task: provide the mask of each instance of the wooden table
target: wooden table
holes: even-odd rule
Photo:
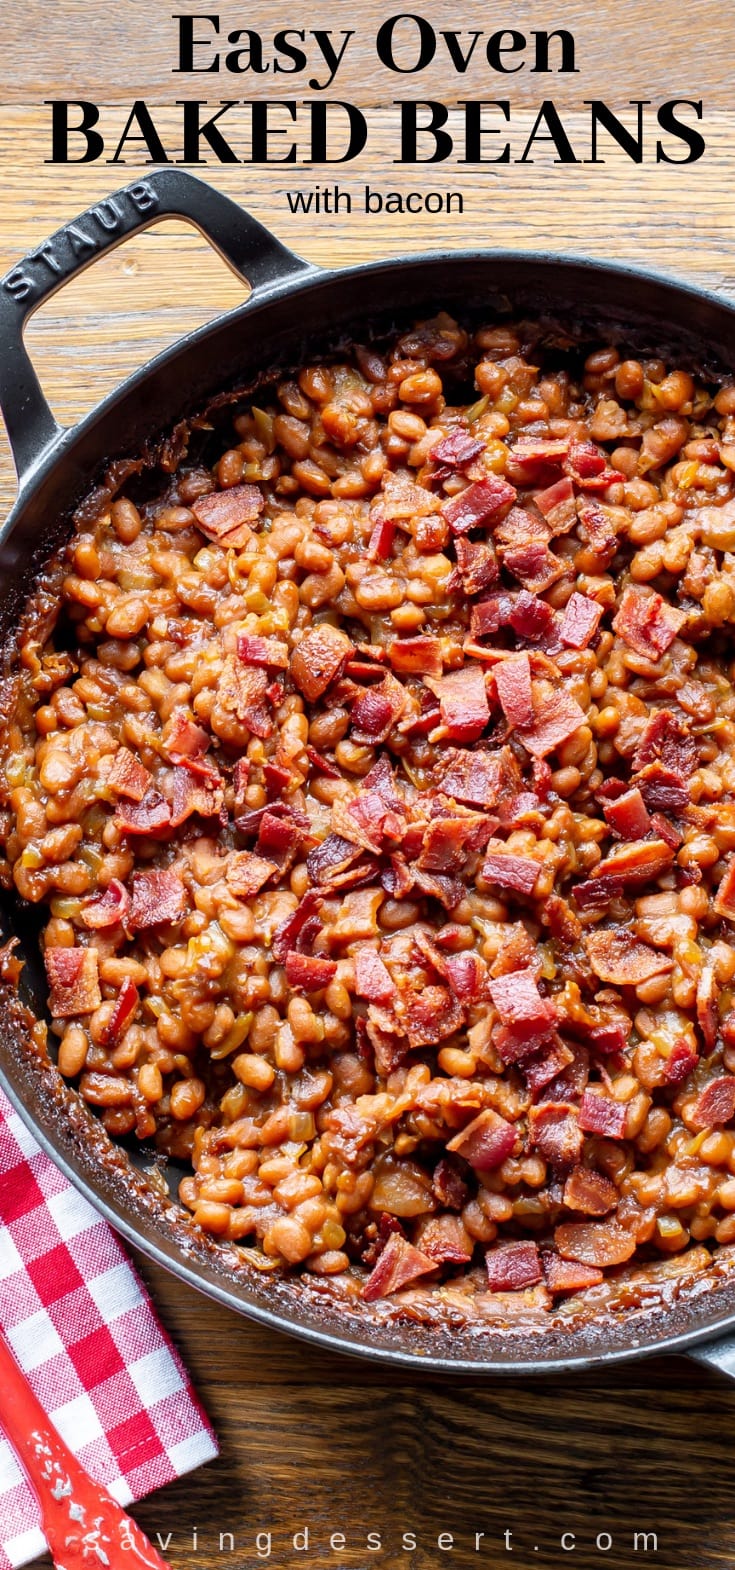
[[[303,1566],[307,1570],[456,1566],[631,1570],[646,1562],[668,1570],[701,1570],[733,1564],[735,1387],[681,1360],[665,1359],[565,1380],[476,1384],[412,1379],[318,1353],[249,1325],[142,1264],[163,1318],[178,1341],[222,1438],[222,1459],[143,1503],[136,1512],[150,1534],[160,1532],[175,1570]],[[511,10],[465,0],[457,27],[570,28],[576,40],[578,75],[500,77],[478,67],[457,78],[438,60],[422,77],[393,76],[376,66],[371,41],[379,24],[399,9],[385,0],[366,0],[360,9],[322,0],[298,12],[280,0],[255,0],[246,8],[222,4],[222,30],[248,26],[271,36],[278,27],[358,27],[331,95],[354,100],[370,116],[370,149],[338,179],[355,197],[351,215],[291,217],[285,193],[324,183],[309,168],[212,165],[199,172],[247,205],[295,249],[319,264],[438,246],[545,246],[649,263],[735,295],[735,116],[730,109],[727,10],[721,0],[665,9],[648,0],[601,0],[594,9],[572,0],[549,7],[518,0]],[[0,273],[75,213],[141,173],[141,164],[49,166],[49,98],[80,97],[102,104],[106,134],[120,133],[133,99],[144,97],[174,145],[177,98],[246,98],[254,94],[249,77],[172,75],[177,41],[170,6],[158,0],[128,0],[124,7],[78,0],[5,0],[2,19],[4,78],[0,124]],[[58,418],[70,423],[147,356],[241,298],[243,289],[195,232],[169,221],[113,252],[41,310],[28,329],[29,344]],[[691,167],[631,163],[608,141],[602,165],[554,166],[547,151],[536,162],[475,170],[455,164],[415,170],[395,165],[396,97],[509,98],[513,103],[515,157],[543,97],[554,98],[582,161],[586,156],[584,99],[603,98],[632,124],[631,99],[702,98],[707,154]],[[462,216],[364,217],[357,201],[366,181],[383,190],[451,189],[465,196]],[[254,87],[281,97],[309,97],[302,79],[260,77]],[[0,451],[0,505],[13,498],[13,469],[5,446]],[[421,11],[438,28],[452,26],[442,0],[424,0]],[[657,1532],[659,1552],[646,1551],[634,1532]],[[383,1552],[370,1552],[369,1531],[382,1534]],[[417,1534],[415,1553],[402,1547],[401,1533]],[[330,1550],[329,1535],[343,1532],[347,1546]]]

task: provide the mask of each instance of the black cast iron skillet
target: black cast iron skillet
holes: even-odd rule
[[[296,366],[347,329],[359,336],[387,313],[405,324],[435,309],[481,310],[485,319],[519,310],[535,317],[547,313],[594,333],[618,333],[653,353],[660,345],[702,364],[735,370],[735,305],[653,274],[578,258],[496,251],[420,255],[350,269],[320,270],[302,261],[232,201],[180,170],[164,169],[126,188],[63,228],[0,281],[0,402],[18,470],[18,500],[0,535],[0,637],[9,639],[38,567],[68,531],[70,513],[103,472],[110,459],[139,453],[154,433],[163,433],[227,385],[246,385],[269,366]],[[30,1046],[29,1016],[18,1012],[7,992],[0,994],[0,1083],[41,1144],[82,1192],[130,1242],[193,1286],[253,1319],[334,1349],[433,1372],[530,1374],[620,1360],[652,1352],[685,1351],[735,1377],[735,1250],[720,1249],[712,1270],[688,1283],[635,1292],[629,1304],[549,1326],[478,1323],[472,1328],[396,1320],[393,1306],[342,1303],[311,1278],[281,1282],[260,1275],[237,1254],[198,1235],[160,1183],[153,1189],[141,1173],[147,1158],[112,1149],[97,1119]],[[73,429],[60,429],[50,412],[22,341],[23,325],[34,309],[68,279],[126,237],[171,214],[193,221],[253,291],[244,305],[185,338],[130,378]],[[45,988],[33,911],[14,905],[1,911],[4,933],[17,935],[25,964],[20,993],[35,1016],[44,1017]]]

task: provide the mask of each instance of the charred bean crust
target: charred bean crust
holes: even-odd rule
[[[484,1297],[482,1262],[527,1309],[549,1309],[547,1253],[621,1279],[635,1268],[698,1271],[735,1236],[735,892],[735,697],[728,641],[735,616],[735,390],[709,384],[684,367],[603,343],[580,353],[528,324],[470,329],[443,314],[400,335],[352,348],[220,409],[217,456],[179,432],[167,451],[168,478],[141,488],[131,464],[79,511],[72,540],[32,596],[5,683],[0,876],[26,901],[47,905],[46,954],[59,1065],[114,1137],[133,1135],[192,1165],[180,1195],[196,1226],[261,1264],[356,1283],[369,1263],[381,1296],[429,1276],[411,1292],[463,1306]],[[498,1003],[497,980],[523,976],[542,1010],[527,1029]],[[615,1186],[610,1209],[577,1209],[566,1177],[577,1168]],[[492,798],[468,794],[459,777],[476,755],[504,775]],[[489,1112],[514,1136],[498,1159],[473,1152],[471,1124],[487,1135]],[[541,1262],[535,1280],[515,1280],[508,1244],[531,1241]],[[450,1143],[463,1192],[450,1204],[438,1168]],[[531,1066],[562,1042],[557,1078],[534,1080]],[[512,691],[494,677],[511,652],[524,656]],[[312,901],[302,936],[294,914]]]

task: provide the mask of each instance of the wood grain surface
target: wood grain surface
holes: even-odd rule
[[[140,1504],[135,1513],[150,1534],[160,1533],[174,1570],[251,1570],[259,1564],[310,1570],[456,1566],[495,1570],[658,1566],[660,1570],[712,1570],[733,1565],[735,1386],[680,1359],[664,1359],[552,1381],[466,1382],[412,1378],[315,1352],[250,1325],[140,1262],[164,1320],[179,1343],[221,1437],[222,1459]],[[496,7],[468,0],[454,13],[440,0],[425,0],[420,10],[438,29],[569,28],[575,36],[578,74],[496,76],[479,63],[458,77],[440,56],[422,77],[392,76],[374,62],[376,28],[399,8],[385,0],[296,6],[265,0],[203,7],[181,0],[178,10],[219,10],[223,30],[252,27],[269,39],[281,27],[357,29],[330,96],[352,99],[369,115],[371,143],[359,161],[335,173],[354,201],[351,214],[292,217],[286,194],[325,183],[315,169],[211,164],[198,172],[247,206],[293,248],[317,264],[334,264],[441,246],[543,247],[642,262],[735,295],[735,122],[729,82],[729,9],[719,0],[665,8],[646,0],[575,0]],[[0,21],[3,67],[0,125],[0,273],[77,212],[144,172],[143,163],[50,166],[49,98],[87,98],[102,106],[102,122],[113,146],[135,98],[146,97],[173,158],[181,155],[177,98],[310,97],[304,79],[176,74],[176,26],[163,0],[4,0]],[[136,366],[182,333],[239,302],[244,290],[195,231],[167,221],[108,255],[39,311],[27,339],[55,413],[70,424]],[[543,98],[554,98],[581,161],[573,167],[555,166],[548,150],[531,163],[473,170],[456,163],[413,169],[397,166],[395,98],[431,96],[453,102],[464,97],[512,100],[514,157]],[[634,165],[609,143],[604,165],[587,165],[585,98],[603,98],[624,117],[635,99],[702,98],[707,155],[694,166]],[[367,217],[359,208],[366,182],[382,190],[453,190],[465,198],[462,216]],[[0,446],[0,507],[6,512],[15,494],[12,461],[4,442]],[[370,1551],[368,1532],[381,1534],[382,1551]],[[416,1533],[415,1552],[402,1545],[402,1533]],[[341,1533],[347,1543],[332,1550],[329,1535]]]

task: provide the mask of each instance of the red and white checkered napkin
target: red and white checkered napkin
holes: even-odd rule
[[[179,1358],[157,1318],[149,1298],[116,1236],[41,1150],[0,1091],[0,1323],[36,1393],[60,1433],[91,1475],[124,1506],[217,1455],[217,1443]],[[10,1448],[0,1434],[0,1570],[23,1564],[46,1551],[36,1504]]]

